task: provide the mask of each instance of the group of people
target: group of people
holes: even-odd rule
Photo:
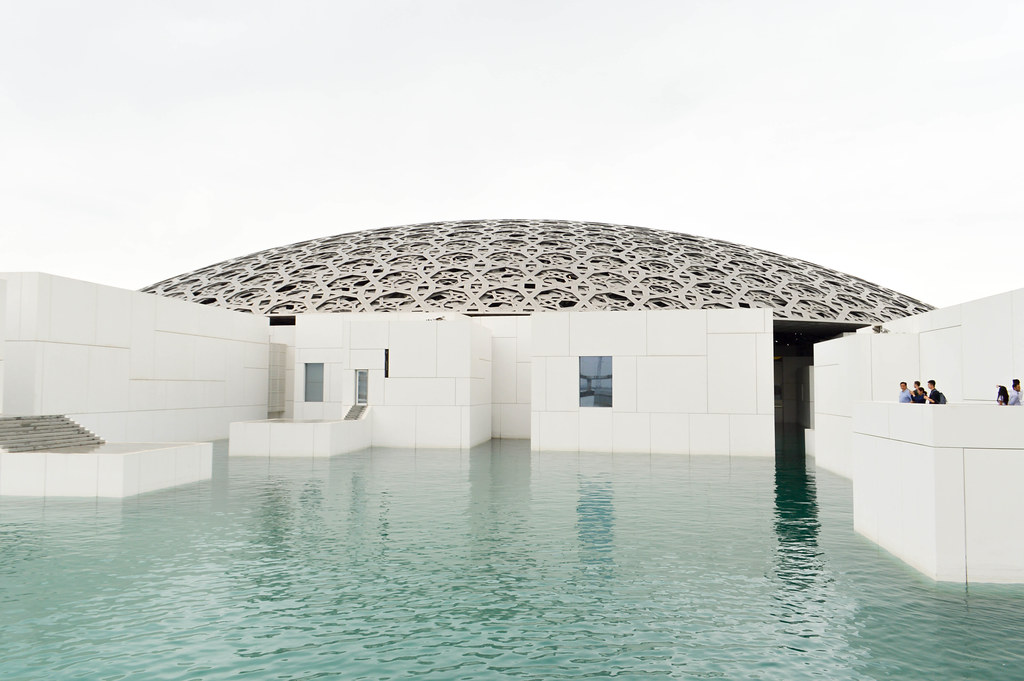
[[[997,404],[1004,406],[1022,406],[1022,397],[1020,379],[1013,379],[1012,386],[1009,391],[1002,385],[997,385]]]
[[[915,380],[913,390],[908,389],[907,382],[900,382],[900,391],[898,399],[899,403],[940,404],[946,404],[946,397],[936,388],[936,382],[932,380],[927,381],[928,388],[927,392],[920,382]]]
[[[934,380],[929,380],[927,392],[919,381],[915,381],[913,390],[909,389],[907,382],[900,382],[900,392],[898,398],[899,403],[946,404],[946,397],[936,389],[936,384]],[[1022,395],[1020,379],[1013,379],[1012,386],[1009,390],[1004,385],[997,385],[997,404],[1005,406],[1022,406]]]

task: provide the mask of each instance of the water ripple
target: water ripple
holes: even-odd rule
[[[0,677],[16,679],[458,679],[662,679],[1018,679],[1024,659],[1024,587],[934,585],[853,533],[848,482],[783,462],[702,457],[615,456],[538,453],[506,442],[464,453],[378,450],[318,462],[226,460],[219,445],[215,480],[120,501],[0,499]]]

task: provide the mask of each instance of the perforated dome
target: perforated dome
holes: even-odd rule
[[[510,314],[559,309],[724,309],[748,307],[773,307],[776,319],[877,323],[933,309],[922,302],[855,277],[800,260],[715,239],[645,228],[588,222],[531,220],[489,220],[430,223],[353,232],[274,248],[218,263],[143,288],[146,292],[265,315],[289,315],[310,312],[393,311],[454,311],[471,314]]]

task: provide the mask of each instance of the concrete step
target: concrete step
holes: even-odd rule
[[[58,448],[81,447],[88,447],[103,444],[102,440],[98,441],[94,440],[53,440],[49,441],[4,445],[0,446],[0,450],[8,452],[18,452],[47,451]]]
[[[76,424],[70,423],[48,423],[46,424],[9,426],[5,428],[0,427],[0,433],[13,433],[40,432],[68,430],[73,431],[78,431],[85,430]]]
[[[65,441],[73,443],[80,442],[101,442],[101,439],[92,435],[83,435],[71,433],[69,434],[60,434],[43,437],[33,438],[4,439],[0,440],[0,446],[9,449],[15,446],[20,446],[31,445],[37,443],[41,446],[48,445],[53,442],[61,441]]]
[[[21,422],[13,424],[4,424],[0,423],[0,431],[6,432],[9,431],[13,432],[17,431],[40,430],[71,428],[69,429],[79,430],[83,429],[80,425],[69,421],[58,421],[48,420],[48,421],[36,423],[30,422]]]
[[[41,415],[21,417],[0,417],[0,450],[11,452],[41,451],[59,448],[96,445],[105,443],[102,439],[65,416],[61,415]]]
[[[21,433],[35,433],[54,432],[64,430],[79,432],[86,429],[72,422],[67,424],[52,424],[32,426],[17,426],[4,428],[0,428],[0,433],[14,434]]]
[[[77,430],[82,429],[77,424],[64,422],[50,421],[40,423],[22,423],[4,426],[0,426],[0,432],[17,432],[66,429]]]
[[[350,408],[346,415],[345,414],[344,420],[358,420],[362,418],[367,408],[367,405],[354,405],[350,407]]]
[[[100,439],[91,433],[79,433],[72,431],[55,433],[47,433],[40,435],[31,435],[19,437],[4,437],[0,438],[0,442],[7,444],[23,444],[27,442],[40,442],[44,440],[65,439],[93,439],[97,440]]]
[[[46,439],[56,437],[97,437],[93,434],[88,432],[83,432],[71,429],[43,431],[9,434],[0,434],[0,442],[8,442],[29,441],[39,439]]]

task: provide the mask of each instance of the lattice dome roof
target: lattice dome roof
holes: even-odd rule
[[[777,319],[877,323],[933,309],[922,302],[863,280],[801,260],[714,239],[646,228],[587,222],[532,220],[488,220],[431,223],[360,231],[273,248],[218,263],[145,287],[142,291],[259,314],[288,315],[315,312],[384,311],[453,311],[471,314],[509,314],[558,309],[724,309],[744,307],[771,307]]]

